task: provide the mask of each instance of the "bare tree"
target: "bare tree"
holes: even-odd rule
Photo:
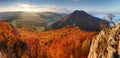
[[[104,29],[108,27],[109,25],[109,21],[104,18],[103,18],[101,22],[100,21],[100,25],[101,29]]]
[[[115,24],[113,21],[114,16],[115,17],[112,13],[108,13],[110,14],[107,14],[107,16],[110,20],[110,21],[114,26]]]

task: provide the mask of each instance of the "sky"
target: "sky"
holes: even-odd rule
[[[19,11],[34,12],[50,12],[65,13],[70,13],[75,10],[83,10],[94,14],[95,13],[109,13],[120,14],[120,6],[119,8],[120,4],[120,0],[0,0],[0,12],[9,11]]]

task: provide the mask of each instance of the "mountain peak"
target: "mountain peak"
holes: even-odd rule
[[[86,12],[83,10],[76,10],[72,13],[74,13],[77,12],[75,13],[82,12]]]
[[[75,26],[79,26],[80,28],[80,29],[88,31],[100,31],[100,30],[104,28],[102,27],[101,26],[101,21],[102,21],[104,20],[99,20],[99,18],[97,18],[89,14],[82,10],[81,11],[77,10],[74,11],[74,12],[67,16],[62,19],[54,24],[53,27],[53,28],[57,29],[55,28],[60,28],[64,27],[68,25]],[[105,24],[106,26],[107,28],[107,24]],[[106,22],[105,20],[104,22]],[[86,25],[86,23],[87,23],[87,24]]]
[[[85,14],[86,13],[87,14],[85,11],[81,10],[76,10],[71,14]]]

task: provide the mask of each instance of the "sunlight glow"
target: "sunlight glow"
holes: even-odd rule
[[[17,10],[19,11],[30,12],[34,10],[30,8],[21,8]]]
[[[18,4],[19,9],[17,10],[21,11],[30,12],[34,10],[34,8],[38,7],[33,5],[27,4]]]
[[[56,5],[46,5],[40,6],[28,4],[16,4],[16,7],[15,5],[10,7],[5,8],[7,7],[3,8],[2,9],[1,7],[0,12],[11,11],[17,11],[30,12],[50,12],[63,13],[68,13],[72,11],[70,10],[69,10],[66,8],[61,7]]]

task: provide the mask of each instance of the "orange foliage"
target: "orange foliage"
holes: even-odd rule
[[[24,46],[28,46],[22,41],[21,42],[21,37],[19,33],[16,28],[13,28],[12,26],[5,22],[1,21],[0,22],[0,53],[2,54],[2,58],[11,58],[22,57],[25,52],[26,49],[28,49]]]
[[[8,23],[2,22],[0,20],[0,53],[1,51],[2,55],[5,55],[4,58],[87,58],[92,37],[98,33],[96,32],[86,32],[79,29],[79,27],[72,27],[68,26],[57,30],[46,31],[40,32],[33,30],[25,28],[19,29],[14,28],[9,25]]]
[[[36,48],[39,48],[39,52],[37,51],[36,51],[39,55],[39,57],[44,58],[44,57],[49,58],[87,58],[88,53],[90,45],[91,40],[93,36],[97,34],[97,32],[86,32],[79,29],[79,27],[72,27],[68,26],[66,27],[61,29],[48,31],[41,32],[29,30],[30,29],[19,29],[19,31],[22,35],[23,39],[24,40],[28,42],[29,45],[35,45],[37,44],[35,43],[39,41],[39,46]],[[37,49],[32,46],[31,49],[33,48],[34,50]],[[33,44],[29,44],[31,41],[32,43]],[[37,41],[34,40],[38,39],[37,40]],[[29,41],[26,40],[31,40]],[[34,51],[33,54],[35,53]],[[35,38],[37,39],[34,39]]]

